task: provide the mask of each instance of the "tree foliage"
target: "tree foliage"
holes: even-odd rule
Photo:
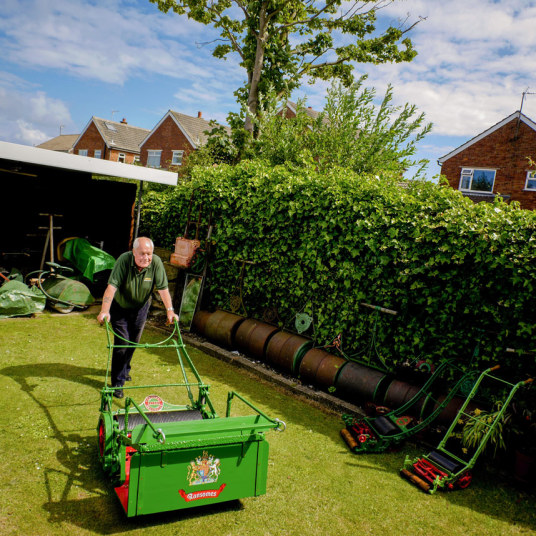
[[[326,104],[322,112],[311,114],[304,100],[296,104],[296,117],[288,118],[281,112],[287,109],[287,102],[278,100],[272,92],[267,97],[261,113],[253,120],[259,134],[257,138],[247,134],[242,127],[247,110],[243,107],[242,114],[229,114],[231,129],[214,129],[209,135],[209,142],[200,150],[195,162],[203,163],[236,163],[241,159],[261,159],[273,165],[312,167],[321,172],[336,166],[348,168],[357,173],[381,173],[386,171],[402,175],[408,168],[415,167],[414,176],[418,177],[426,168],[428,160],[414,161],[417,145],[431,130],[431,124],[425,124],[425,113],[418,113],[415,106],[407,104],[402,107],[392,105],[393,89],[390,85],[379,105],[375,104],[376,90],[364,86],[367,77],[363,76],[348,88],[337,82],[327,91]]]
[[[247,84],[238,92],[255,117],[259,108],[260,97],[272,88],[281,96],[289,96],[305,77],[310,80],[339,79],[348,87],[353,81],[353,63],[378,63],[411,61],[416,54],[410,39],[404,36],[410,28],[390,26],[383,31],[377,31],[378,11],[395,0],[363,0],[348,2],[341,0],[327,0],[323,2],[308,0],[149,0],[165,13],[171,10],[203,24],[213,26],[220,34],[219,43],[213,50],[214,57],[225,58],[232,53],[238,54],[241,65],[247,72]]]

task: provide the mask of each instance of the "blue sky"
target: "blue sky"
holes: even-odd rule
[[[238,108],[232,92],[243,83],[245,76],[235,57],[224,61],[211,57],[211,45],[203,45],[218,36],[213,30],[171,13],[163,14],[147,0],[2,0],[0,6],[0,140],[30,145],[36,145],[59,134],[80,133],[93,115],[118,121],[125,117],[130,124],[151,129],[169,109],[192,115],[202,110],[204,118],[225,122],[228,111]],[[398,0],[382,9],[382,21],[394,24],[426,18],[412,30],[411,37],[419,54],[412,63],[393,65],[356,65],[356,74],[369,73],[368,84],[382,96],[388,83],[393,84],[395,104],[414,103],[434,125],[432,133],[420,143],[418,156],[430,159],[429,177],[438,173],[437,159],[519,109],[523,92],[528,90],[522,112],[536,121],[536,0]],[[307,98],[307,104],[318,110],[322,109],[328,84],[318,83],[312,86],[305,84],[292,98]]]

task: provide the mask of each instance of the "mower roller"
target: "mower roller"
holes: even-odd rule
[[[464,373],[449,359],[440,364],[416,394],[400,407],[379,416],[358,418],[348,414],[341,416],[347,427],[341,430],[341,435],[353,453],[379,453],[396,446],[415,434],[422,430],[435,420],[452,399],[475,373],[471,372]],[[437,396],[440,389],[445,388],[445,372],[458,373],[458,379],[443,398],[439,401]],[[425,412],[431,401],[434,403],[434,409],[426,414]],[[417,412],[420,416],[416,417]]]
[[[501,367],[496,366],[486,370],[481,373],[464,403],[460,408],[455,418],[436,449],[428,454],[411,460],[407,455],[403,466],[400,471],[402,476],[428,493],[433,494],[438,489],[450,490],[467,488],[472,480],[471,471],[484,448],[494,429],[501,420],[508,406],[518,389],[533,382],[531,378],[514,384],[490,374]],[[447,450],[446,445],[448,440],[454,437],[454,428],[465,419],[475,419],[476,417],[466,412],[467,407],[472,399],[477,395],[483,379],[489,379],[498,383],[510,390],[501,406],[500,411],[496,412],[490,422],[486,423],[487,430],[470,458],[466,461],[460,456]]]
[[[209,398],[209,385],[204,384],[185,348],[177,322],[172,333],[167,339],[155,344],[141,344],[123,340],[125,345],[112,344],[112,335],[116,335],[106,321],[109,354],[105,383],[101,393],[100,417],[97,428],[100,461],[104,471],[110,478],[127,517],[149,514],[223,502],[266,493],[269,446],[264,433],[269,430],[283,431],[286,425],[278,419],[271,419],[234,391],[228,393],[226,417],[218,417]],[[123,386],[124,391],[140,389],[150,390],[163,388],[186,391],[189,402],[183,405],[170,404],[156,394],[147,395],[141,402],[135,402],[132,397],[126,395],[124,409],[112,410],[113,393],[116,388],[107,386],[113,348],[126,346],[145,348],[175,348],[183,382],[161,385]],[[231,417],[231,403],[236,397],[256,413],[252,415]],[[185,363],[195,380],[189,381]]]

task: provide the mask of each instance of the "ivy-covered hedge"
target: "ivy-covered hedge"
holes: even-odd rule
[[[515,363],[534,368],[534,357],[523,353],[534,350],[533,334],[536,330],[536,214],[501,202],[476,204],[446,186],[414,181],[403,187],[396,178],[358,176],[341,168],[320,175],[312,169],[290,170],[282,166],[273,168],[259,162],[246,162],[234,167],[222,166],[195,170],[192,181],[165,195],[152,193],[146,200],[142,215],[143,232],[153,237],[157,244],[172,249],[176,237],[183,233],[191,190],[196,189],[196,201],[203,202],[205,218],[210,207],[215,225],[209,279],[211,305],[227,307],[236,290],[243,259],[255,264],[246,264],[243,284],[244,300],[250,316],[262,317],[263,310],[276,307],[280,322],[291,329],[297,312],[306,312],[314,318],[314,336],[318,345],[330,343],[340,332],[346,354],[353,355],[365,348],[371,338],[375,313],[359,304],[365,302],[396,310],[397,316],[381,315],[376,332],[378,348],[391,365],[419,357],[435,361],[448,355],[470,360],[477,340],[482,340],[478,360]],[[517,354],[504,354],[507,347],[518,350]]]

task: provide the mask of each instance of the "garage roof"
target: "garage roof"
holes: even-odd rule
[[[57,168],[89,173],[93,175],[100,175],[124,178],[170,185],[176,185],[178,177],[177,173],[134,165],[115,162],[77,155],[60,152],[29,146],[0,141],[0,159],[21,163]]]

